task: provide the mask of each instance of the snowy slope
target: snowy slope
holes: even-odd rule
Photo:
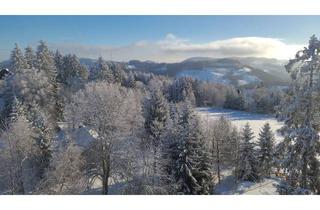
[[[223,115],[224,116],[230,120],[231,120],[232,124],[239,128],[240,129],[242,129],[247,122],[249,123],[254,133],[254,137],[258,137],[260,130],[267,121],[270,125],[272,130],[275,134],[276,142],[280,142],[283,138],[280,134],[276,132],[277,130],[281,128],[283,124],[282,122],[278,122],[274,117],[267,115],[252,113],[241,111],[227,109],[202,107],[203,108],[198,108],[195,110],[199,113],[203,120],[204,120],[216,119]]]
[[[178,73],[177,76],[178,77],[191,77],[199,80],[212,82],[216,83],[229,84],[231,81],[227,78],[226,78],[224,73],[219,72],[219,70],[209,69],[204,69],[202,70],[184,70]]]

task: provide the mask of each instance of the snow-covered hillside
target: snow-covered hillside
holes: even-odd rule
[[[202,70],[184,70],[178,73],[177,76],[178,77],[190,77],[204,81],[208,81],[218,83],[227,84],[231,83],[229,79],[225,77],[225,74],[221,72],[221,69],[204,69]]]
[[[240,129],[248,122],[250,125],[254,133],[255,137],[258,137],[260,130],[267,121],[270,124],[271,128],[275,134],[275,137],[277,142],[281,141],[283,137],[277,132],[276,131],[282,127],[283,123],[276,120],[274,117],[267,115],[252,113],[250,113],[242,111],[226,109],[219,108],[215,108],[201,107],[203,108],[198,108],[196,109],[197,111],[203,119],[204,120],[216,119],[220,117],[220,116],[224,116],[230,120],[231,120],[232,124],[239,128]]]
[[[254,75],[252,75],[252,71],[253,70],[248,67],[244,67],[239,69],[225,68],[217,68],[197,69],[191,70],[193,69],[183,70],[181,71],[175,76],[180,77],[190,77],[198,79],[203,81],[207,81],[217,83],[227,84],[244,85],[258,84],[262,82],[261,81],[260,79]]]

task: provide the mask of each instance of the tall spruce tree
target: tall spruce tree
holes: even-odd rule
[[[212,189],[212,175],[211,170],[212,166],[209,164],[211,163],[210,156],[206,147],[205,146],[204,137],[201,130],[199,120],[189,104],[187,102],[181,115],[180,124],[179,128],[183,130],[180,131],[181,140],[180,138],[177,150],[178,154],[178,159],[176,163],[177,165],[176,170],[177,188],[177,192],[181,194],[210,194]]]
[[[37,46],[36,58],[37,56],[36,63],[36,68],[40,71],[44,71],[47,76],[51,85],[52,89],[51,92],[54,98],[54,101],[53,110],[50,110],[50,114],[52,122],[54,125],[54,127],[56,127],[56,123],[61,119],[62,115],[62,105],[60,104],[59,95],[58,97],[60,87],[58,82],[57,81],[57,76],[58,76],[53,53],[50,51],[47,45],[44,41],[40,41],[38,47]]]
[[[10,62],[10,68],[12,72],[17,73],[21,73],[23,70],[28,68],[28,65],[22,52],[18,44],[15,44],[15,46],[11,53]]]
[[[274,135],[271,130],[269,123],[266,123],[263,127],[259,134],[259,163],[260,175],[270,177],[273,164],[273,155],[274,139]]]
[[[254,139],[253,133],[248,123],[247,123],[243,129],[241,139],[239,155],[239,163],[236,175],[237,175],[238,179],[248,181],[256,181],[259,179],[258,168],[258,161],[254,147],[253,139]]]
[[[47,45],[44,41],[40,41],[38,47],[37,46],[36,58],[37,56],[36,65],[37,69],[38,69],[41,71],[45,71],[47,75],[50,79],[52,83],[56,83],[57,71],[55,64],[54,57],[52,53],[49,49]]]
[[[110,83],[114,82],[114,78],[112,70],[105,60],[104,61],[102,57],[99,57],[97,63],[95,70],[94,68],[94,73],[93,77],[94,79],[105,80]]]
[[[57,81],[61,83],[62,83],[64,79],[63,76],[64,67],[63,56],[60,52],[61,51],[57,50],[56,51],[54,55],[54,60],[57,71]]]
[[[282,131],[285,137],[283,142],[284,147],[285,157],[282,162],[283,167],[287,178],[279,186],[278,190],[280,194],[300,194],[313,193],[320,194],[319,181],[319,142],[320,120],[319,121],[320,83],[320,42],[317,37],[313,35],[310,39],[309,45],[302,50],[297,52],[295,59],[290,60],[286,67],[287,72],[290,74],[292,81],[290,88],[286,96],[282,107],[280,110],[280,116],[285,116],[284,124]]]
[[[25,59],[29,69],[35,68],[36,62],[36,56],[33,50],[29,45],[25,50]]]
[[[153,155],[154,161],[153,166],[154,180],[157,173],[157,161],[158,155],[161,136],[164,133],[166,125],[166,121],[168,120],[169,114],[169,109],[167,101],[163,94],[159,88],[154,88],[156,89],[152,90],[150,98],[146,100],[145,109],[146,110],[145,115],[145,124],[144,126],[148,135],[149,135],[150,141],[151,146],[152,145],[153,151]]]

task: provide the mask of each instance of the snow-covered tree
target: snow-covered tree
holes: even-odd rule
[[[147,98],[145,102],[145,128],[149,138],[149,144],[152,146],[153,150],[153,166],[154,180],[157,173],[157,159],[159,150],[159,146],[161,142],[161,136],[164,132],[166,127],[166,122],[168,119],[169,115],[169,108],[166,99],[163,94],[159,88],[155,88],[151,93],[150,98]]]
[[[216,167],[217,174],[218,178],[218,182],[220,183],[221,177],[221,165],[223,164],[224,160],[224,158],[228,155],[224,153],[231,151],[231,149],[226,147],[231,146],[228,141],[230,135],[231,127],[231,123],[225,117],[221,116],[217,121],[213,123],[213,128],[212,137],[210,138],[211,142],[211,149],[212,157],[215,163],[214,164]]]
[[[170,85],[169,90],[169,97],[170,101],[176,102],[187,101],[191,102],[194,106],[196,102],[193,89],[193,81],[191,78],[181,77],[182,78],[178,78]]]
[[[269,123],[266,123],[263,127],[259,134],[259,149],[258,153],[259,157],[259,167],[260,175],[269,177],[271,175],[271,171],[273,164],[273,157],[274,139],[274,135],[271,130]]]
[[[84,126],[96,134],[95,139],[85,150],[85,157],[87,174],[93,177],[99,178],[102,182],[102,194],[108,194],[110,178],[122,177],[130,172],[121,173],[123,166],[132,161],[132,158],[125,159],[130,152],[128,145],[131,142],[129,137],[134,136],[134,133],[140,129],[142,125],[140,98],[131,90],[126,89],[114,84],[109,84],[104,81],[87,84],[84,89],[77,92],[72,98],[71,102],[65,108],[65,117],[69,125],[70,129]]]
[[[283,101],[283,105],[280,111],[281,116],[285,116],[285,124],[282,130],[285,137],[283,142],[285,155],[282,165],[285,170],[287,179],[278,187],[281,194],[293,194],[308,193],[312,192],[318,194],[320,193],[319,182],[319,172],[318,168],[313,166],[319,166],[319,140],[320,122],[319,118],[320,86],[320,42],[316,36],[312,36],[309,41],[309,45],[302,50],[298,51],[294,59],[290,60],[286,67],[287,72],[290,74],[292,81],[289,91]]]
[[[189,104],[186,104],[183,111],[180,121],[181,129],[181,138],[179,141],[177,150],[178,154],[176,173],[177,187],[177,192],[183,194],[210,194],[212,186],[212,181],[211,164],[210,156],[204,142],[204,137],[200,127],[200,124],[199,120]]]
[[[73,143],[74,142],[70,142],[62,148],[58,149],[54,152],[52,160],[50,166],[47,171],[44,178],[38,187],[37,193],[42,194],[80,194],[86,189],[87,183],[83,170],[85,162],[82,153],[82,149],[78,146]]]
[[[61,54],[59,50],[56,50],[55,54],[54,55],[54,60],[57,71],[57,81],[61,83],[63,83],[64,78],[62,77],[64,69],[63,55]]]
[[[255,149],[254,150],[255,144],[254,146],[253,140],[254,138],[253,133],[248,123],[247,123],[243,129],[241,138],[239,154],[239,163],[236,172],[238,179],[242,180],[251,181],[255,181],[259,180],[258,164],[259,164]]]
[[[16,74],[6,80],[6,86],[7,90],[5,92],[9,94],[6,97],[9,109],[9,117],[15,113],[14,109],[15,105],[14,97],[23,104],[25,111],[24,115],[28,120],[37,135],[34,143],[39,149],[35,164],[38,171],[38,177],[42,178],[45,170],[49,164],[50,156],[50,145],[54,136],[54,122],[52,121],[51,114],[55,109],[52,105],[54,105],[54,97],[51,91],[51,85],[48,78],[44,72],[40,71],[36,71],[33,69],[27,69],[22,72]]]
[[[81,88],[84,84],[84,83],[88,78],[88,73],[86,67],[82,65],[81,64],[78,58],[74,55],[69,54],[69,55],[64,56],[62,60],[62,67],[60,67],[58,77],[59,79],[65,86],[74,90],[77,90]],[[56,63],[61,62],[60,60],[59,62],[59,55],[56,55]]]
[[[36,56],[33,50],[29,45],[25,50],[24,56],[27,64],[28,65],[27,68],[30,69],[35,68],[36,62]]]
[[[22,71],[27,68],[28,68],[28,65],[22,52],[18,44],[15,44],[15,46],[12,52],[11,51],[10,64],[10,70],[15,73],[21,72]]]
[[[24,69],[23,72],[18,73],[11,77],[6,80],[7,85],[5,87],[9,90],[5,92],[15,95],[28,107],[30,107],[36,104],[41,107],[49,114],[54,111],[54,106],[55,100],[54,95],[52,91],[52,86],[49,79],[45,73],[40,71],[36,71],[29,69]]]
[[[112,70],[114,82],[121,84],[123,83],[124,79],[125,73],[123,69],[124,67],[122,65],[115,63],[111,63],[110,68]]]
[[[38,47],[37,46],[36,59],[36,68],[41,71],[44,71],[49,78],[51,82],[55,82],[56,80],[57,74],[57,70],[55,64],[54,57],[52,53],[49,49],[47,45],[44,41],[40,41]]]
[[[226,160],[225,160],[230,166],[231,164],[234,168],[234,173],[235,173],[238,167],[239,161],[240,140],[240,135],[236,127],[233,127],[229,135],[228,141],[227,146],[228,144],[227,150],[225,150],[226,156],[225,154]]]
[[[34,141],[35,134],[30,124],[21,111],[20,103],[15,103],[16,107],[15,110],[19,110],[19,115],[16,113],[15,117],[11,118],[7,125],[2,132],[0,139],[0,154],[3,166],[0,173],[3,175],[3,179],[8,179],[7,187],[9,192],[13,194],[24,194],[28,193],[30,189],[30,185],[33,181],[37,179],[34,175],[33,166],[32,161],[33,157],[37,152]]]
[[[53,53],[50,51],[47,45],[44,41],[40,41],[36,52],[36,63],[35,65],[38,70],[45,73],[45,74],[49,80],[50,88],[48,86],[47,88],[53,96],[53,100],[54,100],[52,104],[50,104],[53,108],[54,110],[50,112],[50,116],[52,117],[52,122],[53,120],[55,124],[61,117],[62,113],[61,107],[63,106],[60,104],[59,96],[58,95],[60,87],[58,82],[57,81],[57,69],[56,67]]]
[[[227,92],[226,97],[225,104],[224,102],[224,107],[230,109],[244,110],[245,108],[245,99],[242,93],[238,91],[240,91],[239,89],[236,94],[236,91],[231,91]]]
[[[102,57],[99,57],[97,63],[96,67],[95,68],[92,72],[94,75],[92,77],[93,79],[104,80],[105,80],[110,83],[114,82],[114,78],[112,70],[105,60],[104,61]]]

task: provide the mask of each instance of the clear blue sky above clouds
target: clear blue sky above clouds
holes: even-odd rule
[[[19,43],[23,47],[28,45],[35,46],[38,40],[46,40],[52,48],[60,48],[66,53],[77,53],[84,57],[94,57],[99,54],[108,56],[108,52],[114,52],[116,60],[128,60],[132,57],[144,59],[165,60],[171,55],[172,61],[181,59],[190,56],[212,55],[207,51],[224,48],[225,42],[220,43],[221,39],[227,41],[233,38],[250,37],[259,37],[276,39],[288,45],[299,45],[307,43],[309,37],[313,34],[320,34],[320,16],[0,16],[0,60],[8,57],[9,52],[15,42]],[[150,49],[156,47],[160,48],[156,51]],[[212,53],[213,57],[218,53]],[[124,55],[122,59],[121,53]]]

